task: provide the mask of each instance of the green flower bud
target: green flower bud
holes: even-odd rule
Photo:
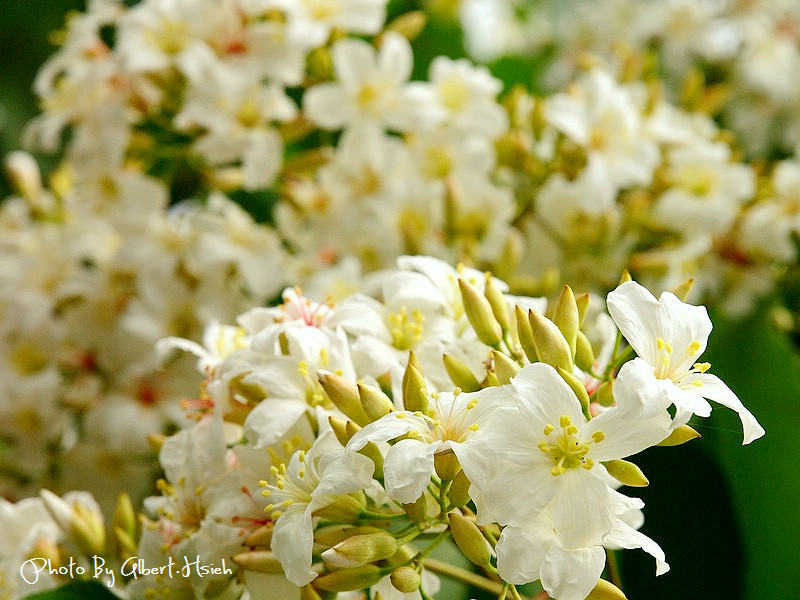
[[[388,558],[397,551],[397,543],[394,537],[385,531],[356,535],[350,537],[323,552],[321,556],[326,563],[337,568],[352,568]]]
[[[379,448],[375,443],[370,441],[357,452],[373,461],[374,467],[373,477],[382,481],[383,477],[384,458]]]
[[[587,391],[584,385],[576,376],[571,373],[566,371],[560,367],[555,367],[559,374],[569,386],[578,398],[585,413],[588,413],[590,401]]]
[[[466,364],[458,358],[448,354],[444,354],[443,357],[444,366],[452,382],[463,391],[468,392],[474,392],[481,389],[480,383]]]
[[[594,588],[587,597],[586,600],[627,600],[627,598],[621,590],[611,583],[605,580],[600,579]]]
[[[352,536],[383,532],[385,530],[372,526],[356,526],[349,524],[336,524],[318,528],[314,533],[314,543],[328,547],[332,547],[347,539]]]
[[[677,446],[702,436],[698,432],[688,425],[681,425],[672,431],[669,436],[657,445],[660,446]]]
[[[120,527],[113,527],[114,539],[113,537],[114,543],[117,550],[117,554],[123,561],[135,555],[137,549],[137,545],[133,538],[124,530]]]
[[[583,326],[587,314],[589,303],[590,297],[588,293],[584,293],[576,297],[576,305],[578,309],[579,319],[579,327]]]
[[[595,355],[591,343],[587,337],[582,331],[577,331],[576,338],[575,363],[582,371],[588,371],[592,369],[595,361]]]
[[[357,387],[362,406],[365,412],[371,421],[376,421],[390,412],[395,409],[392,402],[386,394],[379,388],[360,383],[358,383]]]
[[[357,521],[360,517],[364,510],[364,505],[357,499],[350,495],[339,496],[333,503],[314,512],[314,516],[318,516],[329,521],[340,523],[351,523]]]
[[[576,338],[580,322],[580,317],[578,308],[574,294],[571,288],[567,285],[565,285],[555,305],[553,313],[553,321],[557,326],[563,335],[569,346],[572,355],[575,355]]]
[[[102,554],[105,548],[106,538],[105,526],[101,515],[97,513],[77,502],[73,507],[73,517],[70,532],[74,541],[85,554],[90,556]]]
[[[390,577],[390,581],[395,589],[403,593],[411,593],[415,591],[419,588],[421,582],[421,578],[418,572],[413,567],[407,566],[401,566],[392,571]]]
[[[459,286],[466,315],[478,338],[482,342],[490,346],[497,346],[502,338],[502,328],[494,316],[491,306],[488,300],[478,292],[474,286],[462,278],[459,278]]]
[[[421,34],[427,23],[427,17],[423,11],[417,10],[402,14],[394,19],[385,26],[385,31],[394,31],[406,37],[409,41],[413,41]]]
[[[244,569],[261,573],[274,574],[282,574],[283,570],[280,563],[271,551],[263,550],[255,550],[240,553],[232,557],[233,562]]]
[[[254,529],[243,541],[243,545],[248,546],[270,546],[274,528],[274,524],[271,522]]]
[[[442,481],[452,481],[456,475],[461,469],[459,462],[452,449],[448,449],[434,454],[434,461],[435,471]]]
[[[491,353],[495,373],[499,384],[502,385],[509,383],[510,379],[516,375],[520,370],[520,366],[504,353],[494,350]]]
[[[649,485],[648,480],[638,466],[631,462],[620,459],[603,462],[609,474],[622,484],[634,487],[645,487]]]
[[[526,355],[531,362],[538,362],[539,360],[535,347],[532,331],[528,316],[520,305],[515,305],[515,314],[517,329],[517,333],[519,340],[521,346]]]
[[[333,417],[328,417],[329,423],[337,439],[344,447],[352,436],[347,432],[347,421]]]
[[[323,371],[319,371],[317,375],[318,379],[324,390],[335,406],[343,413],[359,425],[362,426],[369,424],[371,421],[363,409],[356,385],[343,376],[334,373]]]
[[[615,400],[613,396],[613,381],[606,381],[600,385],[595,393],[594,398],[597,402],[603,406],[609,407],[615,405]]]
[[[357,590],[370,587],[382,579],[386,571],[372,564],[368,564],[359,567],[342,569],[316,578],[314,581],[314,587],[325,591],[338,592]]]
[[[416,411],[426,412],[428,407],[428,402],[426,384],[421,372],[410,361],[405,371],[403,381],[403,404],[406,410],[413,412]]]
[[[572,359],[573,354],[566,339],[554,323],[534,310],[530,310],[528,315],[537,356],[539,360],[553,366],[559,366],[568,371],[572,371],[573,366]]]
[[[483,567],[490,566],[491,552],[489,544],[480,531],[474,521],[466,518],[458,510],[447,514],[454,541],[461,551],[469,560],[478,566]]]
[[[685,302],[690,294],[694,283],[694,279],[690,278],[675,287],[671,290],[674,295],[683,302]]]
[[[121,492],[118,497],[112,522],[112,527],[121,529],[131,539],[137,539],[138,522],[132,502],[129,495],[125,492]]]
[[[465,505],[470,501],[469,493],[470,483],[463,470],[457,473],[448,491],[448,498],[451,506],[456,507],[460,507]]]
[[[419,525],[426,522],[428,517],[427,508],[427,499],[424,492],[415,502],[411,503],[403,504],[403,509],[410,520],[414,523]]]
[[[498,323],[503,331],[509,330],[510,320],[507,302],[505,297],[498,287],[494,278],[490,273],[485,273],[485,287],[484,294],[491,308],[493,314]]]

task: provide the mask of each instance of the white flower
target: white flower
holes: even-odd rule
[[[642,548],[656,558],[658,576],[669,570],[663,551],[653,540],[623,522],[620,515],[631,508],[641,507],[642,503],[637,499],[630,499],[609,489],[614,515],[614,525],[607,535],[597,538],[585,546],[573,547],[564,545],[554,524],[548,507],[535,518],[521,526],[509,526],[504,528],[496,547],[498,572],[503,580],[515,584],[521,584],[540,579],[543,587],[551,597],[560,600],[583,600],[596,584],[604,568],[606,555],[604,547]]]
[[[358,453],[345,452],[334,438],[331,431],[326,431],[307,452],[299,451],[294,454],[287,465],[272,468],[273,483],[265,485],[264,493],[271,502],[265,509],[270,512],[275,525],[272,541],[272,550],[284,569],[287,579],[296,585],[303,586],[318,575],[311,570],[313,538],[313,512],[332,504],[340,496],[366,488],[370,483],[374,466],[371,460]]]
[[[552,367],[543,363],[535,363],[525,367],[499,391],[508,396],[510,407],[500,406],[494,410],[482,436],[467,448],[468,457],[462,465],[471,483],[470,495],[477,505],[479,522],[518,525],[533,519],[549,504],[553,523],[564,547],[582,547],[607,534],[615,523],[609,498],[608,473],[600,463],[629,456],[663,440],[668,435],[669,417],[665,412],[646,419],[630,420],[618,408],[612,408],[587,422],[577,397]],[[475,394],[479,399],[489,388]]]
[[[623,335],[639,357],[625,364],[618,374],[614,390],[619,402],[621,394],[632,401],[625,404],[630,407],[636,402],[639,414],[664,409],[672,403],[676,409],[674,424],[679,425],[687,422],[691,415],[708,416],[712,410],[705,397],[737,411],[743,424],[745,445],[763,435],[764,430],[736,396],[719,378],[706,372],[711,365],[695,362],[704,351],[712,326],[705,307],[683,303],[671,292],[663,292],[658,301],[643,286],[631,281],[622,284],[607,296],[608,311]]]
[[[426,488],[434,471],[434,455],[451,449],[461,463],[462,457],[469,460],[462,451],[472,435],[479,431],[486,422],[490,411],[497,406],[493,402],[501,400],[500,388],[489,388],[481,394],[475,393],[444,393],[433,395],[429,406],[433,413],[432,417],[407,411],[395,411],[366,426],[353,436],[346,446],[348,450],[357,451],[370,442],[385,442],[404,435],[408,438],[397,442],[386,453],[384,468],[385,485],[387,493],[393,498],[404,503],[411,503],[417,500]]]
[[[413,57],[410,43],[398,34],[386,33],[378,53],[369,43],[355,39],[344,39],[337,42],[331,50],[332,58],[338,81],[319,84],[306,91],[303,103],[306,114],[310,120],[324,128],[333,129],[361,124],[371,124],[403,129],[409,122],[413,122],[413,103],[405,92],[406,83],[411,75]]]

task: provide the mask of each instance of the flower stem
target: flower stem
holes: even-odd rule
[[[426,558],[423,563],[426,568],[432,571],[466,583],[495,595],[499,596],[503,593],[504,585],[481,576],[477,574],[436,559]]]
[[[622,584],[619,566],[617,558],[617,553],[614,551],[606,549],[608,575],[612,583],[619,588],[622,589]]]

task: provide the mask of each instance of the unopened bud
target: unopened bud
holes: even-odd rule
[[[627,598],[623,592],[616,586],[606,580],[600,579],[596,585],[586,598],[586,600],[627,600]]]
[[[576,338],[575,363],[582,371],[589,371],[594,368],[595,355],[591,343],[586,335],[581,331],[577,331]]]
[[[274,529],[274,524],[271,522],[258,527],[252,531],[243,541],[243,545],[248,546],[270,546]]]
[[[343,413],[360,426],[364,426],[370,423],[371,421],[363,409],[356,385],[343,376],[333,373],[325,371],[320,371],[317,373],[318,379],[324,390],[335,406]]]
[[[615,405],[615,400],[613,396],[613,381],[606,381],[599,386],[594,396],[594,400],[603,406],[608,407]]]
[[[690,278],[678,285],[672,289],[672,293],[679,299],[683,302],[686,302],[688,297],[691,292],[694,283],[694,279]]]
[[[427,499],[424,492],[415,502],[403,504],[403,509],[408,517],[413,523],[418,524],[424,523],[427,519]]]
[[[530,361],[533,363],[539,360],[536,351],[531,327],[528,316],[522,307],[515,305],[515,314],[517,329],[517,333],[521,347]]]
[[[76,544],[89,556],[102,554],[105,548],[106,534],[102,516],[96,512],[78,502],[73,505],[73,518],[71,530],[71,534]]]
[[[118,498],[112,522],[113,528],[119,528],[127,534],[131,539],[135,539],[137,532],[138,522],[132,502],[129,495],[125,492],[120,492]]]
[[[573,391],[580,402],[585,413],[588,413],[590,401],[588,393],[584,385],[576,376],[571,373],[566,371],[560,367],[556,367],[556,369],[560,375]]]
[[[309,75],[317,80],[323,81],[333,79],[333,75],[334,69],[330,49],[326,47],[319,47],[309,53],[306,61]]]
[[[427,18],[424,12],[419,10],[415,10],[402,14],[387,24],[384,31],[393,31],[398,33],[410,41],[414,40],[421,34],[427,23]]]
[[[489,273],[485,273],[485,285],[484,294],[492,310],[494,316],[503,331],[509,330],[510,320],[507,301],[505,297],[499,288],[494,277]]]
[[[588,293],[584,293],[576,297],[576,305],[578,309],[579,317],[579,327],[583,326],[588,310],[589,303],[590,297]]]
[[[347,427],[347,421],[329,416],[329,423],[334,434],[342,446],[346,446],[352,436],[348,434]]]
[[[443,357],[444,366],[452,382],[464,392],[474,392],[481,389],[480,383],[467,365],[459,359],[449,354],[444,354]]]
[[[608,461],[603,463],[609,474],[622,484],[634,487],[645,487],[649,485],[649,481],[638,466],[631,462],[620,459]]]
[[[325,591],[336,592],[342,592],[362,589],[370,587],[376,584],[385,575],[385,571],[374,564],[369,564],[358,567],[342,569],[316,578],[314,581],[314,587]]]
[[[302,587],[300,596],[301,600],[323,600],[323,596],[310,584],[309,584]],[[329,600],[329,594],[325,594],[325,600]]]
[[[369,440],[358,452],[372,461],[374,465],[373,477],[381,481],[383,480],[384,474],[383,470],[384,464],[384,457],[377,445],[373,442]]]
[[[262,550],[255,550],[237,554],[232,557],[233,562],[243,569],[260,573],[275,574],[283,574],[283,569],[277,558],[275,558],[272,551]]]
[[[497,346],[502,338],[502,328],[494,316],[491,306],[486,298],[480,294],[474,286],[462,278],[459,278],[459,286],[466,315],[478,338],[482,342],[490,346]]]
[[[625,282],[632,281],[632,278],[629,271],[627,269],[623,269],[618,285],[620,285]]]
[[[489,544],[480,531],[474,521],[466,518],[458,510],[447,514],[454,541],[465,556],[472,562],[478,566],[485,567],[490,564],[491,556],[491,550]]]
[[[677,446],[702,436],[698,432],[688,425],[681,425],[672,431],[669,436],[658,444],[658,446]]]
[[[568,343],[559,329],[554,323],[534,310],[530,310],[528,315],[537,356],[542,361],[554,367],[559,366],[566,370],[571,372],[573,367],[571,350]]]
[[[418,589],[421,583],[421,578],[418,572],[412,567],[406,565],[397,568],[390,574],[390,581],[395,589],[403,593],[413,593]]]
[[[388,558],[397,551],[397,543],[394,537],[385,531],[378,532],[352,536],[323,552],[321,556],[326,563],[337,568],[352,568]]]
[[[332,503],[314,512],[314,516],[318,516],[329,521],[340,523],[351,523],[357,521],[360,517],[364,510],[364,505],[358,500],[350,495],[345,495],[339,497]]]
[[[390,412],[394,409],[394,405],[388,396],[379,388],[359,383],[357,387],[362,406],[365,412],[371,421],[376,421]]]
[[[504,353],[494,350],[491,353],[495,373],[497,377],[498,384],[503,385],[509,383],[510,379],[515,376],[520,370],[520,366]]]
[[[385,530],[372,526],[356,526],[349,524],[335,524],[317,528],[314,532],[314,543],[328,547],[332,547],[352,536],[383,532]]]
[[[565,285],[555,305],[552,319],[563,335],[569,346],[572,355],[574,356],[575,352],[576,338],[580,322],[580,317],[578,308],[574,294],[571,288],[567,285]]]
[[[118,526],[113,529],[115,545],[117,549],[117,553],[122,560],[125,560],[135,555],[137,549],[137,545],[133,538],[124,530]]]
[[[444,481],[452,481],[456,475],[461,469],[461,467],[457,458],[452,450],[449,448],[441,452],[434,453],[434,465],[437,475]]]
[[[452,507],[460,507],[466,505],[470,499],[469,494],[470,482],[463,470],[458,472],[448,490],[448,499]]]
[[[428,406],[427,390],[424,378],[419,370],[409,362],[403,377],[403,404],[405,409],[412,412],[419,411],[426,413]]]

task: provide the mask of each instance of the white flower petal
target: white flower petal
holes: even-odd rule
[[[691,380],[700,382],[703,386],[695,388],[697,393],[705,397],[731,409],[738,413],[743,426],[744,434],[743,444],[747,444],[764,435],[765,431],[750,411],[746,409],[740,400],[728,386],[717,377],[709,373],[692,374]]]
[[[540,570],[552,542],[555,538],[554,532],[548,518],[542,516],[522,526],[509,526],[504,528],[496,546],[498,573],[504,581],[517,585],[540,579]]]
[[[278,518],[275,524],[271,545],[273,553],[280,563],[288,580],[298,586],[302,586],[313,580],[318,575],[311,570],[313,542],[313,531],[311,513],[310,509],[302,511],[287,511]]]
[[[403,503],[411,503],[416,501],[424,491],[434,470],[433,456],[441,443],[428,444],[414,439],[406,439],[399,442],[390,448],[385,457],[384,470],[384,481],[387,493],[393,498]]]
[[[668,572],[670,568],[665,559],[665,554],[659,545],[649,537],[634,529],[625,523],[618,520],[613,530],[605,538],[604,543],[620,548],[632,549],[637,548],[641,548],[656,559],[656,575],[660,575]]]
[[[259,403],[249,414],[244,423],[244,436],[257,448],[266,447],[276,442],[291,429],[296,425],[298,421],[308,410],[308,404],[298,400],[269,398]]]
[[[428,431],[428,421],[407,411],[394,411],[364,427],[351,437],[346,446],[348,450],[356,451],[361,449],[369,442],[385,442],[412,431]]]
[[[564,549],[556,543],[552,544],[541,569],[541,583],[550,596],[559,600],[584,600],[597,583],[599,579],[605,564],[605,553],[602,547],[597,546],[580,548],[573,550]]]
[[[592,440],[592,435],[598,432],[603,432],[604,440],[592,444],[590,455],[594,461],[603,461],[623,458],[637,453],[658,443],[668,437],[670,430],[671,418],[664,409],[647,419],[631,419],[620,413],[618,407],[612,407],[591,420],[581,431],[580,437],[586,442]]]
[[[625,338],[639,356],[646,360],[651,366],[657,364],[658,358],[656,351],[656,338],[663,338],[670,330],[670,320],[663,307],[647,289],[634,281],[626,281],[607,295],[608,312]]]
[[[610,487],[599,477],[580,468],[568,470],[557,478],[559,482],[558,492],[550,504],[550,509],[553,525],[563,546],[567,548],[579,548],[596,544],[613,528],[614,520],[608,496]]]

